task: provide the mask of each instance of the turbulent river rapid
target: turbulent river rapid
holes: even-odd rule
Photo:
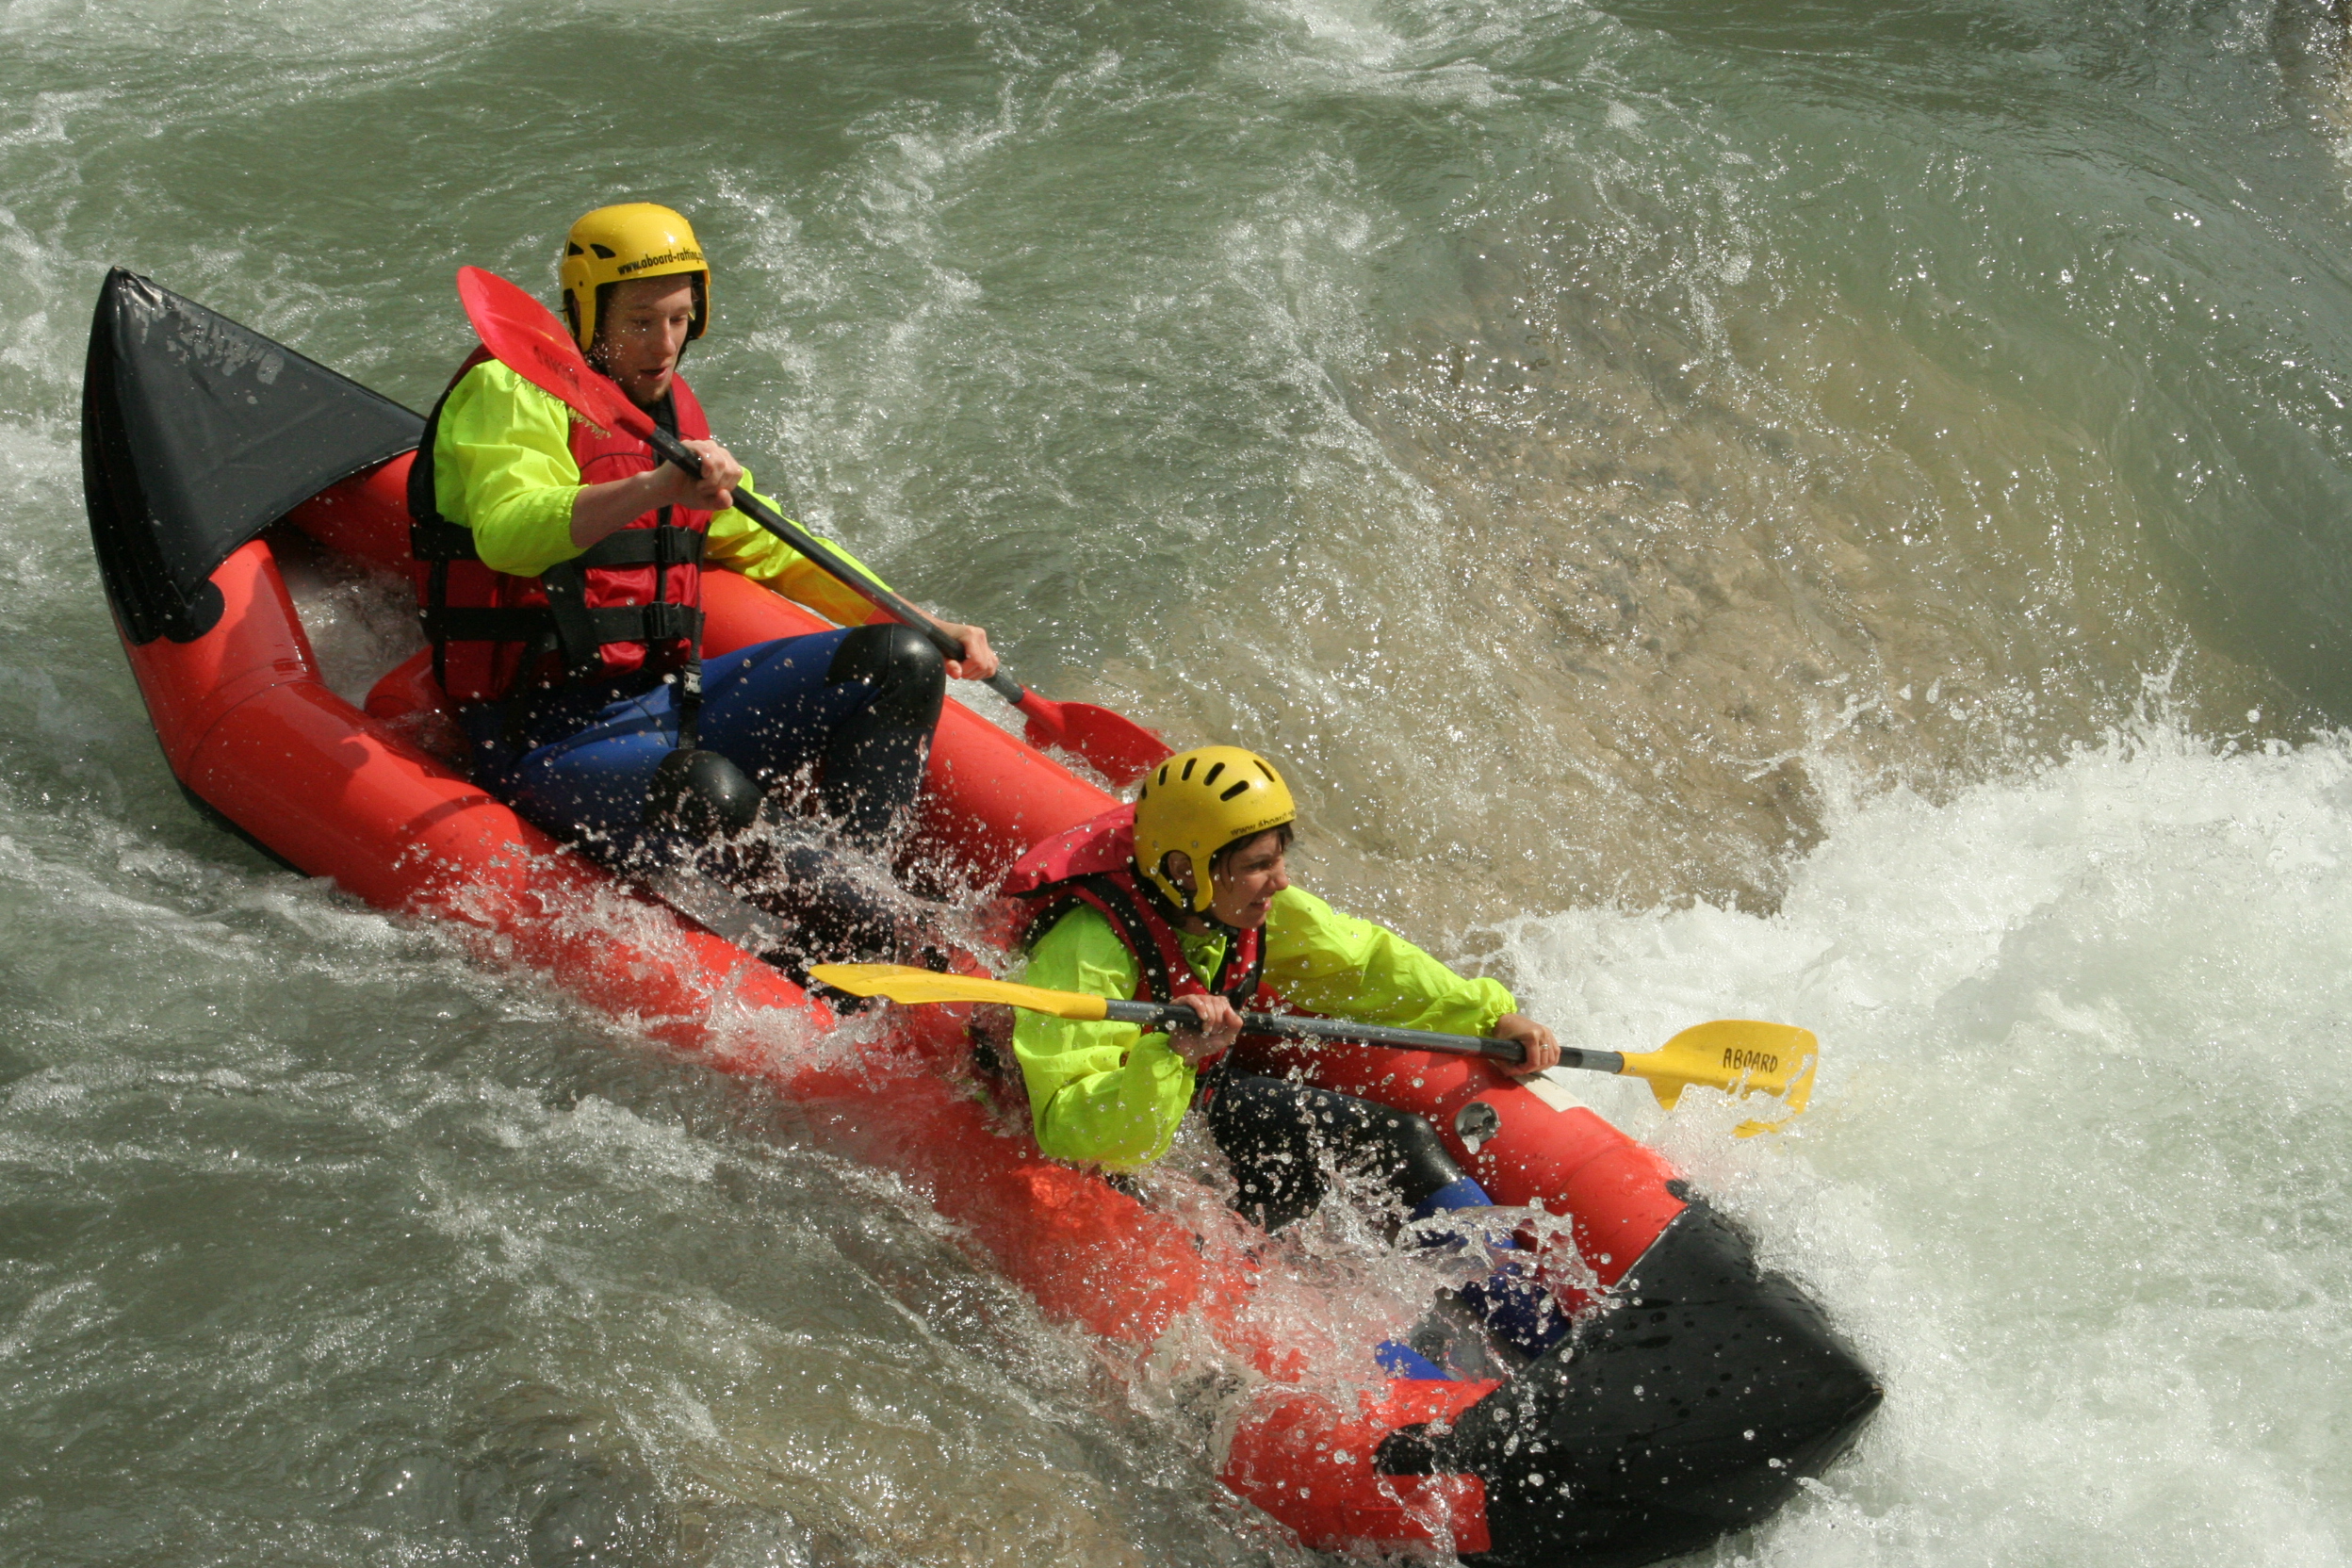
[[[2304,0],[0,0],[0,1562],[29,1564],[1294,1564],[1314,1560],[1218,1489],[1203,1452],[1225,1386],[1179,1346],[1144,1364],[1050,1324],[895,1179],[842,1159],[773,1095],[677,1057],[519,972],[279,869],[190,811],[164,766],[110,625],[81,510],[77,420],[89,311],[108,265],[125,265],[422,410],[469,345],[450,274],[476,262],[544,288],[568,220],[607,200],[658,199],[690,214],[717,266],[714,327],[687,366],[718,428],[772,489],[914,596],[988,627],[1017,676],[1196,741],[1260,745],[1302,785],[1308,885],[1506,983],[1574,1044],[1639,1050],[1717,1015],[1806,1024],[1826,1052],[1811,1110],[1780,1137],[1733,1140],[1722,1101],[1664,1116],[1636,1084],[1579,1082],[1591,1103],[1673,1155],[1824,1302],[1886,1380],[1887,1402],[1853,1454],[1710,1564],[2338,1564],[2352,1548],[2352,141],[2339,24]],[[387,656],[414,635],[381,585],[353,582],[312,604],[324,657]]]

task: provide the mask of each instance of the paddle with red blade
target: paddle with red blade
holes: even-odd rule
[[[460,268],[457,290],[468,318],[486,348],[506,366],[599,428],[621,430],[647,442],[667,461],[699,478],[700,459],[587,363],[567,328],[541,302],[511,282],[480,268]],[[1028,738],[1037,744],[1062,746],[1084,760],[1117,785],[1124,786],[1172,754],[1172,748],[1151,731],[1109,710],[1092,704],[1046,700],[1000,672],[986,682],[1023,713]],[[865,577],[825,544],[746,490],[736,490],[734,506],[878,609],[926,635],[950,660],[964,658],[963,645],[902,597]]]

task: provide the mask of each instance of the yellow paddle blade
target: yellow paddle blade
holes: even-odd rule
[[[1656,1052],[1626,1054],[1623,1073],[1646,1079],[1662,1108],[1673,1110],[1683,1088],[1693,1085],[1715,1087],[1740,1096],[1759,1091],[1783,1098],[1791,1118],[1805,1107],[1818,1060],[1818,1041],[1812,1033],[1800,1027],[1755,1021],[1722,1020],[1684,1029]],[[1736,1130],[1743,1137],[1780,1124],[1750,1121]]]
[[[1098,1021],[1106,1018],[1105,998],[1081,993],[1057,991],[979,976],[942,973],[912,966],[870,964],[819,964],[808,968],[812,978],[856,996],[883,996],[899,1003],[911,1004],[965,1002],[1004,1004],[1072,1021]]]
[[[1775,1133],[1806,1108],[1819,1059],[1817,1049],[1806,1056],[1801,1069],[1781,1098],[1788,1108],[1787,1114],[1774,1120],[1746,1120],[1735,1127],[1734,1134],[1740,1137],[1747,1137],[1769,1132]],[[1809,1043],[1812,1037],[1807,1033],[1806,1037]]]

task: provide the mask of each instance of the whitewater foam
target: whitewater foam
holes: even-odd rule
[[[1938,804],[1903,790],[1841,800],[1770,918],[1720,910],[1586,911],[1510,922],[1502,948],[1525,1001],[1581,1043],[1634,1050],[1712,1015],[1767,1016],[1815,1029],[1824,1054],[1811,1110],[1778,1136],[1729,1139],[1734,1106],[1696,1091],[1669,1118],[1638,1085],[1579,1077],[1576,1088],[1629,1131],[1655,1139],[1755,1233],[1765,1260],[1809,1281],[1886,1379],[1887,1405],[1852,1460],[1727,1560],[1763,1563],[2341,1561],[2347,1484],[2331,1432],[2352,1388],[2352,1086],[2344,1073],[2352,974],[2340,957],[2352,920],[2352,743],[2338,733],[2250,752],[2208,744],[2161,722]]]

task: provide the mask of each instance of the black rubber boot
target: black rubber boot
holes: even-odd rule
[[[824,750],[820,805],[847,839],[864,848],[886,848],[911,816],[943,703],[946,679],[943,658],[928,639],[906,625],[877,624],[854,629],[839,647],[826,674],[829,682],[861,681],[874,689],[868,706],[835,728]]]

